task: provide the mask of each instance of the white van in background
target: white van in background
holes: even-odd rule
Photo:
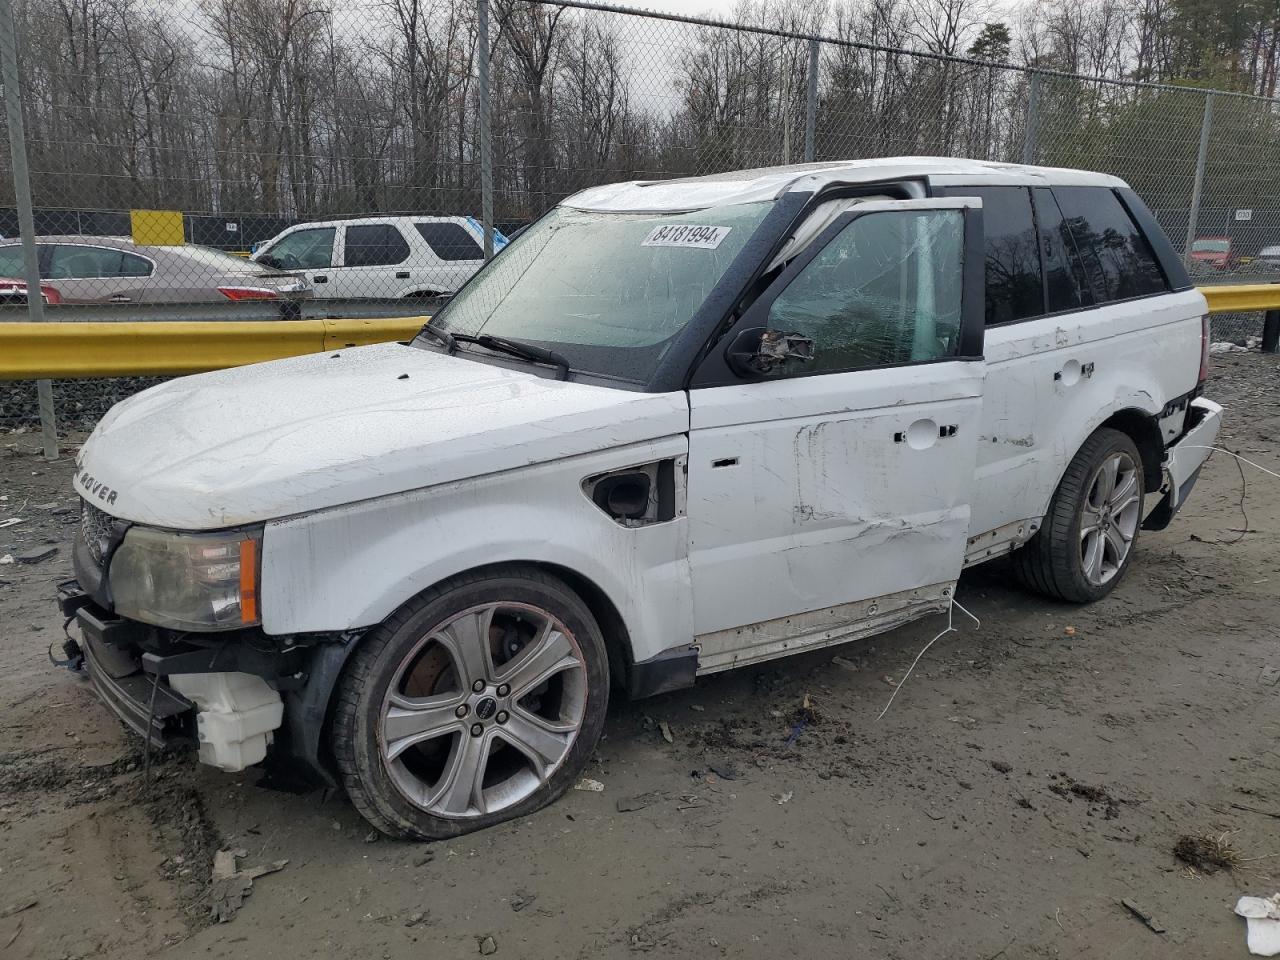
[[[429,217],[389,216],[307,222],[290,227],[257,248],[250,258],[267,266],[301,275],[311,283],[314,299],[370,299],[433,298],[453,293],[483,265],[483,227],[471,217]],[[495,252],[506,245],[506,237],[495,231]]]

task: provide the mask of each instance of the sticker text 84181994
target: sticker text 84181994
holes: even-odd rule
[[[723,226],[679,224],[655,227],[642,242],[642,246],[657,246],[688,247],[704,249],[716,249],[729,233],[732,228]]]

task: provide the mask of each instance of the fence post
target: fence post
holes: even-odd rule
[[[815,157],[815,139],[819,62],[819,42],[815,39],[809,39],[809,61],[807,83],[804,153],[804,162],[813,162]]]
[[[35,231],[25,139],[16,37],[16,25],[13,15],[11,0],[0,0],[0,79],[3,85],[15,200],[17,209],[27,295],[28,318],[34,322],[44,321],[44,314],[35,241]],[[53,461],[58,457],[57,432],[51,380],[37,380],[37,394],[45,460]]]
[[[484,259],[488,262],[494,255],[493,184],[490,102],[490,51],[489,28],[489,0],[477,0],[479,80],[479,137]]]
[[[1030,76],[1028,94],[1027,112],[1022,154],[1022,163],[1030,165],[1036,162],[1038,151],[1039,104],[1040,94],[1041,74],[1032,72]]]
[[[1264,330],[1262,338],[1261,349],[1264,353],[1275,353],[1280,352],[1280,311],[1271,310],[1264,313]]]
[[[1210,92],[1205,94],[1205,100],[1200,138],[1184,247],[1184,260],[1189,263],[1192,245],[1196,237],[1199,213],[1211,131],[1214,95]]]

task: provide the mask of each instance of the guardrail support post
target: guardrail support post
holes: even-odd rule
[[[22,107],[15,24],[10,0],[0,0],[0,79],[3,83],[5,110],[11,156],[13,184],[18,217],[27,294],[28,317],[34,322],[43,322],[44,315],[35,239],[35,232]],[[42,379],[37,381],[37,395],[45,460],[52,461],[58,458],[57,431],[51,381]]]
[[[1200,139],[1193,185],[1183,254],[1185,262],[1190,263],[1191,248],[1196,238],[1200,206],[1212,125],[1214,95],[1210,92],[1205,94],[1205,98]]]
[[[809,62],[808,67],[806,105],[804,152],[804,162],[813,162],[815,157],[815,144],[818,80],[820,62],[819,57],[820,51],[817,39],[810,39],[808,43]]]
[[[1029,165],[1036,163],[1038,150],[1039,107],[1041,74],[1032,72],[1029,81],[1026,123],[1023,141],[1022,158],[1022,163]]]
[[[478,111],[481,191],[484,259],[488,262],[494,255],[493,189],[490,99],[490,67],[489,0],[477,0],[477,10],[479,78]]]
[[[1264,314],[1264,329],[1261,347],[1262,352],[1272,354],[1280,352],[1280,310],[1270,310]]]

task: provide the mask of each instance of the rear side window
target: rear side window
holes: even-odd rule
[[[994,325],[1042,315],[1045,311],[1041,268],[1029,189],[1022,186],[950,188],[949,195],[977,196],[982,199],[985,240],[985,297],[986,325]]]
[[[1035,188],[1033,193],[1037,223],[1039,227],[1044,264],[1048,309],[1050,313],[1079,309],[1093,302],[1072,237],[1052,192],[1047,188]]]
[[[79,279],[112,278],[128,275],[123,272],[123,252],[117,249],[97,247],[58,244],[53,247],[48,276],[53,279]]]
[[[396,228],[387,224],[347,226],[345,239],[344,266],[379,266],[400,264],[408,258],[410,249],[404,238]]]
[[[1074,242],[1096,301],[1102,303],[1165,292],[1169,287],[1148,242],[1111,189],[1100,187],[1055,187],[1053,191]]]
[[[464,228],[459,224],[450,222],[420,222],[415,224],[416,229],[434,253],[441,259],[447,261],[483,260],[483,251],[476,239]]]

